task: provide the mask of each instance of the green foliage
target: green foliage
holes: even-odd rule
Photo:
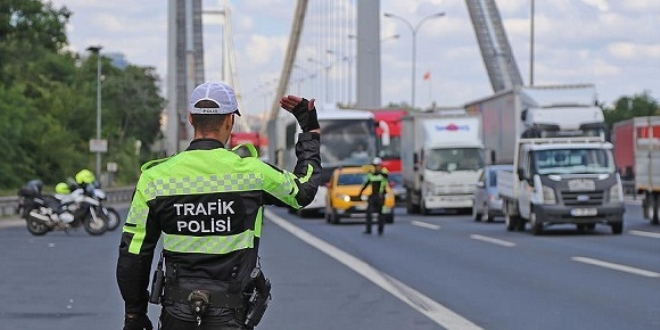
[[[68,52],[63,48],[67,45],[66,26],[71,14],[66,7],[56,8],[39,0],[2,0],[0,4],[0,151],[0,190],[13,190],[28,180],[38,178],[51,185],[64,180],[83,168],[95,169],[95,155],[89,152],[89,140],[96,137],[97,81],[97,57]],[[159,120],[165,101],[159,94],[159,78],[153,68],[130,66],[123,70],[112,66],[109,59],[101,57],[103,79],[102,88],[102,138],[108,139],[109,152],[102,155],[103,164],[112,161],[118,163],[119,171],[115,177],[115,184],[132,183],[137,179],[140,164],[153,157],[149,148],[161,135]],[[137,140],[141,141],[142,148],[136,153],[135,144]]]
[[[635,117],[657,115],[660,113],[660,108],[657,100],[653,99],[647,91],[644,91],[643,93],[632,96],[624,96],[620,98],[614,103],[614,107],[610,108],[604,108],[604,114],[606,123],[611,127],[614,123]]]

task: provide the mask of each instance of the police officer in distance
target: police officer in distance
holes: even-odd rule
[[[263,206],[270,204],[300,208],[310,203],[316,194],[321,175],[320,144],[320,133],[314,101],[291,95],[283,97],[280,102],[282,108],[292,113],[302,128],[296,147],[297,163],[292,173],[271,166],[254,157],[242,158],[235,153],[224,148],[230,136],[235,114],[240,116],[233,88],[221,82],[209,82],[197,86],[191,95],[189,107],[189,120],[195,130],[194,139],[186,150],[166,159],[149,162],[143,166],[122,234],[117,265],[117,280],[125,305],[124,330],[149,330],[153,328],[147,314],[149,277],[157,241],[162,235],[165,270],[165,280],[159,329],[165,330],[210,329],[253,329],[245,322],[249,307],[245,295],[251,284],[250,275],[258,264],[258,250],[261,233]],[[202,292],[205,304],[201,309],[192,304]]]
[[[371,186],[371,193],[368,198],[368,205],[366,213],[366,227],[365,234],[371,234],[372,222],[372,214],[376,213],[378,217],[378,234],[382,236],[384,229],[384,224],[385,220],[382,214],[382,210],[384,206],[385,193],[388,182],[388,173],[387,169],[382,167],[382,159],[376,156],[372,161],[372,165],[374,166],[374,170],[367,173],[359,194],[361,197],[366,187]]]

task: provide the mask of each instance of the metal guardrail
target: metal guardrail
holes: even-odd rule
[[[127,202],[131,201],[135,187],[131,186],[129,187],[122,187],[105,189],[108,204],[117,203]],[[0,197],[0,216],[7,216],[16,214],[16,209],[18,205],[18,197],[12,196],[7,197]]]
[[[111,188],[105,190],[108,203],[118,203],[131,201],[134,191],[134,186],[127,187]],[[16,208],[18,204],[18,197],[11,196],[9,197],[0,197],[0,216],[16,215]],[[636,200],[637,194],[634,181],[622,181],[623,190],[625,195],[632,195]]]

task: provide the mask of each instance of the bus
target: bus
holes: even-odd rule
[[[327,190],[325,186],[329,181],[335,168],[347,166],[360,166],[369,164],[376,155],[376,124],[373,113],[368,111],[347,109],[323,109],[317,110],[321,133],[321,146],[320,151],[323,170],[321,184],[313,202],[297,213],[302,216],[311,213],[318,213],[324,211],[325,207]],[[269,121],[268,126],[269,153],[268,157],[270,162],[283,169],[292,170],[296,164],[295,147],[296,140],[300,129],[295,119],[289,114],[284,114]]]

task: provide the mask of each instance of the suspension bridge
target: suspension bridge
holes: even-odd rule
[[[279,107],[279,96],[289,93],[304,94],[303,88],[310,88],[318,97],[319,107],[331,107],[338,106],[369,109],[381,108],[381,51],[382,43],[399,35],[381,37],[380,24],[382,15],[379,1],[324,0],[315,1],[297,0],[289,34],[288,43],[280,74],[277,78],[265,82],[253,92],[259,92],[263,98],[249,108],[244,107],[243,92],[240,85],[233,36],[231,5],[228,0],[223,0],[221,8],[204,8],[202,0],[169,0],[168,31],[168,63],[167,82],[168,98],[166,142],[167,153],[172,154],[187,147],[192,135],[192,129],[187,119],[187,97],[196,85],[208,79],[204,75],[204,18],[211,16],[220,17],[222,34],[222,73],[220,79],[235,87],[240,109],[258,108],[265,110],[266,116],[259,125],[249,124],[245,116],[239,119],[237,130],[246,131],[259,130],[264,133],[267,125],[263,122],[278,115]],[[485,66],[494,92],[522,84],[522,79],[505,32],[495,0],[465,0]],[[386,13],[385,17],[396,19],[410,28],[415,43],[415,34],[426,20],[444,16],[444,11],[426,17],[415,26],[400,16]],[[415,48],[413,43],[412,63],[413,67],[411,105],[415,106],[415,82],[418,78],[415,72]],[[243,110],[243,114],[250,115],[249,111]]]

